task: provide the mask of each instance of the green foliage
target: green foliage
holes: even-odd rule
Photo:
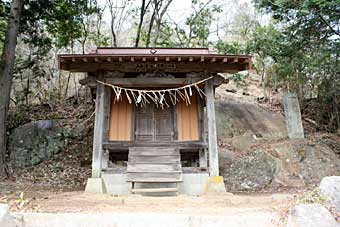
[[[233,54],[238,55],[245,54],[249,54],[249,51],[246,45],[244,45],[238,42],[224,42],[220,40],[215,44],[215,47],[218,51],[219,53],[224,54]]]
[[[189,34],[187,38],[192,47],[207,47],[209,43],[208,42],[208,38],[210,34],[210,26],[213,21],[214,17],[215,14],[221,12],[221,8],[220,7],[216,5],[208,6],[202,1],[196,0],[192,0],[193,4],[197,5],[198,9],[198,10],[191,14],[186,20],[186,24],[190,29]]]
[[[315,204],[313,203],[325,204],[327,203],[327,199],[324,196],[320,195],[320,192],[318,188],[315,189],[304,193],[301,197],[300,196],[296,202],[296,204]]]
[[[235,83],[237,84],[235,85],[239,87],[245,85],[244,83],[244,79],[248,76],[248,74],[236,73],[234,74],[233,74],[228,78],[231,80]]]
[[[216,19],[217,14],[222,12],[221,6],[215,4],[211,4],[211,1],[192,0],[193,9],[190,15],[186,18],[184,26],[180,26],[172,21],[164,21],[161,25],[161,29],[160,36],[157,43],[157,46],[168,47],[207,47],[212,44],[208,40],[208,39],[212,32],[211,27],[212,22]]]
[[[316,98],[319,106],[319,113],[315,120],[319,123],[329,121],[327,130],[332,131],[336,131],[340,126],[340,111],[339,107],[340,99],[340,94],[339,90],[340,84],[339,58],[340,50],[340,34],[338,29],[340,25],[340,5],[338,0],[307,0],[301,1],[279,0],[254,0],[255,4],[260,10],[272,14],[274,26],[268,27],[258,28],[254,34],[252,44],[253,50],[261,56],[271,58],[274,62],[273,67],[278,80],[283,82],[288,89],[297,92],[300,96],[302,103],[306,97],[304,91],[308,88],[312,94],[317,94],[311,98]]]
[[[0,1],[0,50],[2,53],[3,47],[3,46],[5,39],[6,32],[7,26],[7,17],[9,13],[10,6],[8,2]]]

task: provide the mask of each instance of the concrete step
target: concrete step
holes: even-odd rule
[[[154,178],[150,179],[143,178],[139,179],[135,179],[129,181],[131,182],[142,183],[177,183],[182,182],[184,181],[179,179],[173,178],[174,179],[170,178]]]
[[[176,192],[179,190],[176,188],[141,188],[139,189],[132,189],[131,192],[134,193],[152,193],[169,192]]]

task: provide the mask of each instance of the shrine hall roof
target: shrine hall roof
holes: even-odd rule
[[[130,72],[146,72],[154,70],[159,70],[167,72],[200,72],[204,71],[212,73],[230,73],[247,70],[251,68],[251,56],[245,55],[226,55],[216,54],[216,52],[209,48],[105,48],[99,47],[94,49],[88,54],[63,54],[59,55],[59,69],[75,72],[115,71]]]

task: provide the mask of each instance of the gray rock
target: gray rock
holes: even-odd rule
[[[22,226],[21,222],[17,220],[16,219],[15,217],[10,214],[9,210],[9,206],[6,204],[0,204],[0,226],[3,227],[17,227]]]
[[[216,117],[217,135],[219,140],[223,140],[248,133],[251,133],[251,136],[255,135],[257,138],[261,138],[269,140],[274,140],[278,139],[287,138],[287,131],[285,123],[285,119],[280,115],[264,109],[255,104],[243,103],[235,101],[226,101],[220,100],[215,102],[216,112]]]
[[[251,147],[251,146],[257,142],[255,138],[253,137],[257,137],[251,132],[249,131],[241,135],[233,137],[233,138],[231,141],[231,145],[235,148],[242,151],[246,150]]]
[[[319,183],[324,176],[340,175],[340,160],[329,147],[321,143],[312,143],[307,140],[290,140],[273,145],[268,150],[278,161],[278,167],[275,179],[280,182],[285,186],[294,186],[299,181],[304,184],[315,183],[317,180]]]
[[[264,151],[258,150],[254,152],[247,156],[241,157],[236,160],[230,165],[224,167],[223,175],[225,183],[227,190],[234,191],[249,191],[258,190],[266,187],[270,185],[274,177],[276,169],[276,163],[275,159]]]
[[[340,176],[330,176],[328,177],[324,177],[321,181],[319,188],[320,190],[320,194],[328,199],[329,199],[329,201],[335,208],[337,212],[340,212]]]
[[[319,204],[303,204],[295,206],[291,209],[289,214],[288,216],[287,227],[339,227],[333,216],[331,214],[326,208]]]
[[[72,134],[69,129],[58,126],[57,122],[49,120],[42,120],[33,122],[17,127],[10,136],[9,148],[11,155],[11,159],[14,166],[19,168],[21,167],[32,166],[40,163],[45,160],[49,159],[51,157],[55,154],[61,152],[67,144],[67,138]]]
[[[37,128],[42,129],[48,129],[53,128],[54,124],[55,123],[51,120],[39,120],[41,121],[36,121],[35,123]]]

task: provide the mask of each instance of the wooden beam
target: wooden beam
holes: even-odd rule
[[[102,131],[103,135],[102,138],[102,142],[105,141],[107,141],[109,137],[110,118],[111,106],[111,94],[112,90],[110,87],[106,86],[105,85],[104,92],[104,103],[103,118]],[[109,163],[109,153],[107,152],[102,152],[104,151],[102,148],[101,167],[101,171],[103,168],[107,168]]]
[[[203,149],[208,147],[207,143],[201,142],[189,141],[185,142],[181,141],[173,141],[165,142],[167,141],[161,142],[152,142],[132,141],[111,141],[107,142],[103,142],[103,149],[116,150],[120,150],[124,149],[128,150],[130,146],[131,147],[168,147],[182,149]]]
[[[231,73],[249,69],[249,63],[225,64],[208,62],[205,64],[195,61],[193,62],[183,61],[182,62],[180,58],[180,62],[175,62],[163,63],[158,65],[153,69],[158,70],[163,70],[169,73],[174,72],[184,72],[200,72],[207,71],[213,73],[222,73],[226,72]],[[102,70],[103,71],[110,71],[133,72],[137,72],[141,73],[150,71],[150,67],[146,64],[158,64],[145,62],[141,63],[126,61],[124,63],[122,58],[119,63],[118,61],[113,64],[110,62],[103,61],[100,64],[92,62],[85,63],[81,61],[73,62],[66,62],[61,65],[61,69],[66,70],[73,72],[94,72]],[[145,67],[136,67],[136,64],[145,64]],[[169,64],[174,65],[174,67],[169,67]]]
[[[169,86],[169,87],[177,85],[184,85],[196,82],[203,79],[200,77],[196,78],[191,78],[193,79],[187,78],[105,78],[103,82],[122,86],[135,87],[149,86],[150,87]]]
[[[105,85],[101,84],[99,84],[98,86],[97,84],[96,97],[95,117],[94,132],[93,145],[92,166],[92,178],[97,178],[101,177],[102,155],[103,130],[104,118],[105,93]]]
[[[207,119],[208,127],[208,141],[209,163],[209,168],[210,176],[219,176],[218,155],[217,139],[216,130],[215,110],[214,99],[214,91],[213,82],[212,80],[208,80],[205,84],[206,104]]]

